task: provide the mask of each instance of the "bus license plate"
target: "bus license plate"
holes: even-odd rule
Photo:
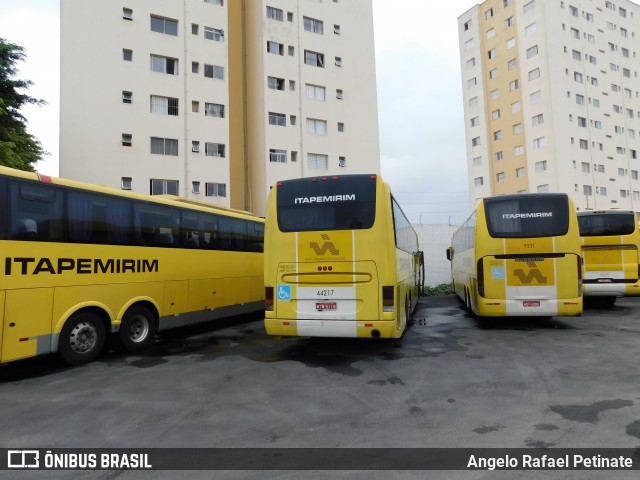
[[[319,302],[321,303],[316,303],[316,309],[317,311],[330,310],[336,310],[337,308],[337,302]]]
[[[597,283],[613,283],[613,279],[611,278],[598,278],[597,281]]]
[[[524,307],[540,307],[540,301],[524,301],[523,304]]]

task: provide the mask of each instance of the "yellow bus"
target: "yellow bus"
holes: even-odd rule
[[[77,364],[93,360],[100,354],[108,338],[127,351],[136,351],[152,343],[156,331],[205,321],[225,316],[263,309],[263,261],[264,221],[251,215],[167,198],[152,197],[0,167],[0,249],[2,257],[0,265],[0,364],[57,351],[66,362]]]
[[[287,336],[398,338],[403,334],[419,296],[421,255],[419,251],[417,235],[391,193],[388,185],[378,175],[344,175],[338,176],[296,179],[278,182],[272,189],[268,199],[265,234],[265,326],[268,335]]]
[[[640,295],[639,268],[640,231],[638,227],[636,215],[633,211],[613,210],[605,211],[587,211],[578,213],[578,221],[582,244],[582,253],[584,261],[584,269],[583,290],[585,296],[594,296],[599,303],[612,305],[616,301],[616,297]]]
[[[447,257],[452,263],[453,285],[456,293],[470,310],[477,316],[535,316],[580,315],[582,311],[582,273],[580,239],[574,205],[567,195],[550,193],[506,195],[482,199],[468,220],[453,234],[452,246],[447,249]]]

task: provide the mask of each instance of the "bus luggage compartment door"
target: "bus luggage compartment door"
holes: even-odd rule
[[[1,354],[0,360],[2,363],[47,353],[51,351],[51,320],[54,292],[54,288],[37,288],[35,289],[20,289],[6,292],[6,298],[3,323]]]

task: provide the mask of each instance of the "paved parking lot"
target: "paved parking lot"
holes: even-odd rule
[[[159,337],[152,348],[136,356],[110,351],[93,364],[71,368],[48,356],[0,367],[0,448],[125,447],[623,447],[640,447],[640,299],[620,299],[613,308],[587,310],[582,317],[542,319],[511,318],[479,322],[463,311],[455,296],[422,299],[415,313],[413,325],[401,340],[381,341],[348,339],[270,338],[265,335],[260,315],[194,328],[169,331]],[[55,478],[175,478],[175,472],[120,472],[80,472]],[[482,472],[450,472],[442,478],[513,478],[513,471],[484,477]],[[234,478],[274,478],[264,475],[226,472]],[[584,472],[571,478],[601,478],[603,472]],[[188,478],[219,478],[221,474],[196,473]],[[52,478],[51,472],[33,472],[34,478]],[[541,478],[548,475],[530,472],[518,478]],[[361,478],[391,478],[380,472]],[[316,477],[305,474],[305,478],[326,478],[328,471]],[[301,478],[291,472],[284,478]]]

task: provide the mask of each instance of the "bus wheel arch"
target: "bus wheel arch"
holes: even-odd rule
[[[117,337],[118,344],[125,350],[131,352],[135,352],[145,349],[153,343],[158,327],[159,314],[154,304],[147,301],[141,301],[130,305],[122,317]]]
[[[70,315],[64,323],[59,335],[57,351],[64,361],[71,364],[76,365],[88,363],[96,359],[104,349],[108,331],[109,319],[107,312],[99,308],[93,307],[87,307],[79,310]]]

